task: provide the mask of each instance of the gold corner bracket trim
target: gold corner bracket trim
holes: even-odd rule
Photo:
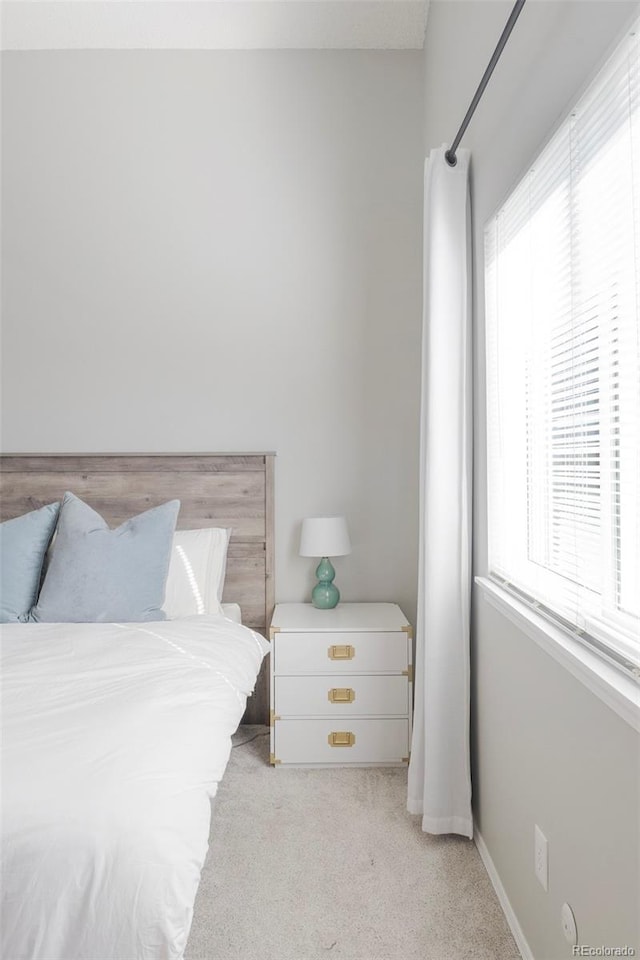
[[[281,764],[281,760],[277,759],[276,760],[275,754],[271,753],[270,753],[269,757],[269,761],[270,765],[276,765]]]
[[[403,632],[407,633],[409,639],[413,639],[413,629],[411,625],[410,624],[406,624],[401,628]]]
[[[276,634],[282,631],[281,630],[281,629],[277,627],[270,627],[269,630],[269,640],[273,640]]]
[[[414,678],[413,671],[413,664],[409,665],[407,669],[402,672],[402,675],[407,676],[410,683],[412,683]]]
[[[273,709],[270,710],[269,721],[269,727],[273,727],[275,723],[275,721],[281,719],[280,715],[277,715]]]

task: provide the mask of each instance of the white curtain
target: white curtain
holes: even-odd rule
[[[421,481],[418,606],[416,640],[415,707],[407,802],[409,812],[422,815],[422,830],[434,834],[453,833],[473,837],[469,743],[469,645],[471,554],[471,494],[472,474],[471,255],[468,151],[458,151],[456,167],[447,165],[444,148],[433,150],[425,164],[424,209],[424,283],[420,473]]]

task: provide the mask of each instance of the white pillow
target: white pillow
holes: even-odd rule
[[[163,609],[168,619],[175,619],[196,614],[222,614],[221,601],[225,576],[227,549],[231,530],[227,528],[207,528],[203,529],[176,531],[174,535]]]
[[[222,609],[223,615],[228,619],[238,624],[242,624],[242,614],[240,606],[235,603],[222,603]]]

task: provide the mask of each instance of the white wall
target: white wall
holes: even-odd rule
[[[345,512],[351,525],[355,552],[335,564],[344,599],[396,599],[415,617],[421,270],[422,52],[90,52],[6,53],[3,65],[3,367],[2,444],[6,451],[276,451],[276,591],[278,600],[304,600],[312,584],[312,561],[297,557],[298,522],[306,515]]]
[[[634,946],[639,952],[640,856],[640,746],[637,734],[505,618],[476,595],[473,643],[473,742],[475,818],[536,960],[559,960],[572,955],[560,929],[560,908],[565,899],[573,905],[582,945]],[[476,281],[474,302],[476,357],[475,414],[475,573],[486,573],[486,504],[484,394],[483,225],[525,170],[570,103],[633,14],[637,2],[528,2],[463,143],[471,149]],[[425,141],[427,148],[451,140],[512,7],[511,2],[435,2],[429,12],[425,65]],[[550,892],[545,893],[533,874],[533,823],[540,824],[549,841]]]

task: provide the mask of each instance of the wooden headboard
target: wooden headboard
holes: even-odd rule
[[[274,605],[274,453],[235,454],[95,454],[63,455],[7,454],[0,456],[0,520],[6,520],[62,498],[66,490],[70,490],[97,510],[111,526],[117,526],[128,518],[167,500],[176,498],[181,501],[178,529],[192,529],[213,526],[229,527],[233,530],[229,546],[223,601],[239,603],[245,624],[266,636]],[[248,702],[243,723],[268,723],[269,708],[267,670],[264,663],[254,694]]]

